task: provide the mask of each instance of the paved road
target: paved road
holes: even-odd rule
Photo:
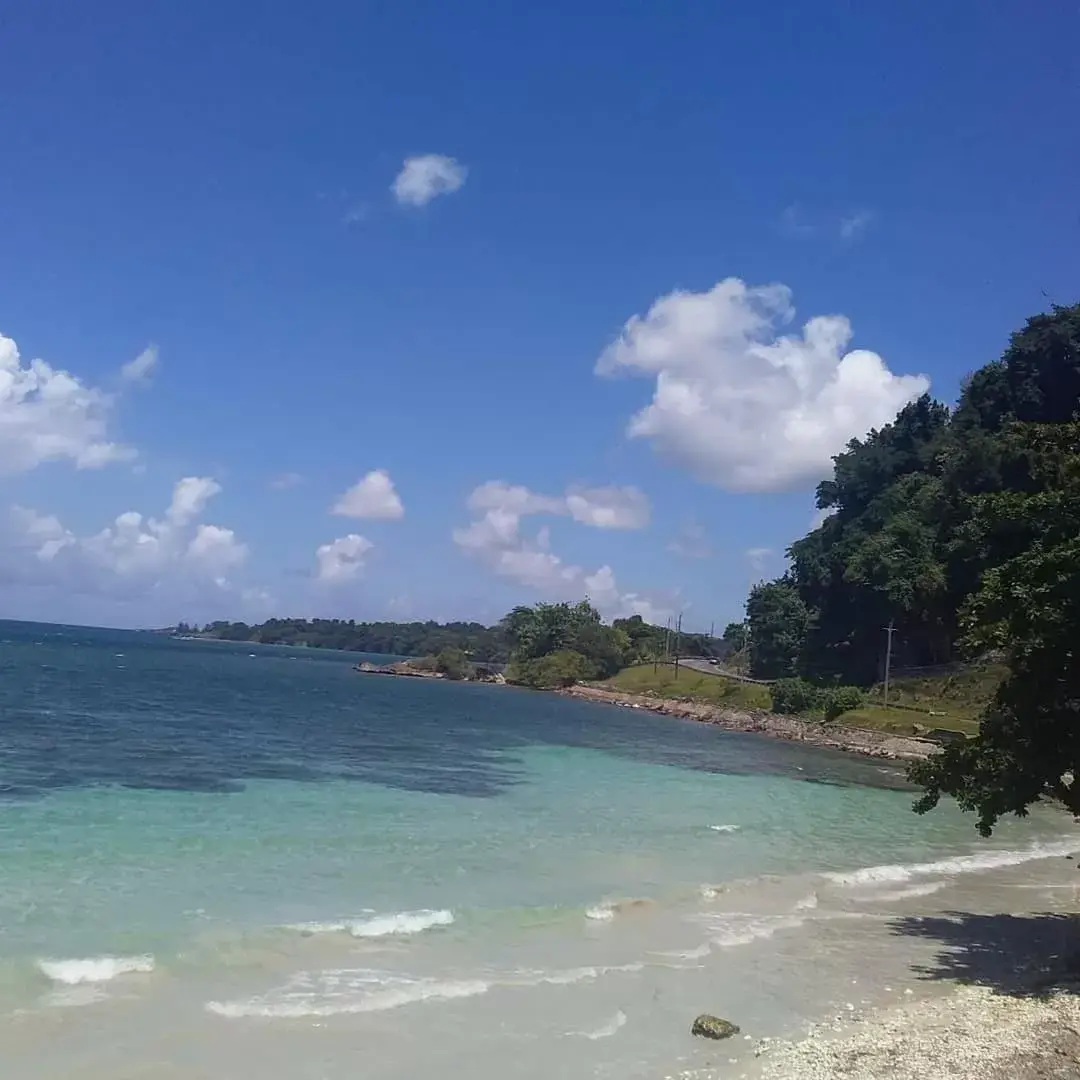
[[[701,658],[680,658],[680,666],[704,673],[733,680],[756,685],[769,685],[772,680],[761,680],[738,674],[725,669],[720,665],[714,665]]]

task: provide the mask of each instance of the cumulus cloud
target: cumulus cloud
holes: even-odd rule
[[[392,185],[392,191],[398,203],[405,206],[421,207],[439,195],[454,193],[462,187],[467,177],[467,168],[451,157],[437,154],[426,154],[407,158]]]
[[[359,519],[399,520],[404,516],[403,504],[388,473],[382,469],[369,472],[359,481],[340,496],[332,508],[332,514]]]
[[[542,514],[570,517],[579,522],[596,528],[615,529],[640,529],[648,525],[651,511],[647,496],[636,487],[571,487],[563,495],[551,496],[535,493],[524,487],[499,481],[490,481],[475,488],[468,501],[469,508],[476,511],[496,510],[513,513],[519,516]]]
[[[0,334],[0,475],[25,472],[47,462],[66,461],[80,468],[95,468],[134,458],[135,451],[111,440],[108,435],[108,422],[112,404],[111,396],[87,386],[68,372],[55,369],[42,359],[34,359],[24,364],[14,341]]]
[[[98,532],[81,537],[63,525],[57,517],[16,505],[0,516],[0,571],[7,580],[25,584],[59,585],[83,593],[97,593],[127,598],[152,592],[189,591],[193,587],[210,586],[217,590],[232,588],[227,574],[246,563],[248,550],[231,529],[197,521],[209,499],[222,490],[211,478],[188,477],[177,481],[166,513],[159,520],[129,509]]]
[[[159,351],[157,345],[151,344],[133,359],[121,367],[120,371],[121,377],[124,381],[134,383],[147,381],[158,365]]]
[[[626,372],[656,379],[652,401],[629,420],[627,437],[648,439],[657,451],[705,481],[734,492],[768,492],[811,486],[831,473],[832,459],[850,440],[891,421],[899,409],[929,389],[926,375],[894,375],[876,352],[846,349],[853,335],[849,321],[842,315],[813,316],[796,334],[779,333],[795,315],[790,290],[781,284],[752,287],[731,277],[703,293],[677,291],[659,298],[645,315],[630,318],[619,337],[601,353],[595,369],[605,375]]]
[[[367,555],[374,546],[371,541],[360,535],[352,533],[322,545],[316,549],[317,580],[327,584],[342,584],[354,580],[363,570]]]
[[[591,573],[565,561],[551,549],[549,528],[542,527],[533,535],[525,535],[520,527],[523,518],[539,514],[565,516],[596,528],[637,528],[648,522],[648,501],[642,493],[632,488],[576,488],[560,496],[549,496],[499,481],[490,481],[473,490],[467,505],[479,517],[468,526],[453,530],[453,540],[463,551],[479,559],[499,575],[555,600],[580,598],[585,593],[606,617],[616,618],[638,613],[650,621],[666,618],[671,611],[638,594],[620,591],[611,568],[606,565]]]

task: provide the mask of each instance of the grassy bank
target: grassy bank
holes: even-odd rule
[[[645,664],[624,669],[612,678],[596,684],[605,689],[634,694],[652,694],[667,698],[684,698],[732,708],[769,708],[771,703],[767,688],[719,676],[681,668],[677,672],[673,666]]]
[[[890,707],[885,709],[883,687],[879,685],[869,691],[864,706],[841,715],[838,723],[906,736],[924,734],[937,729],[971,736],[977,732],[979,717],[1005,673],[1001,665],[983,664],[952,673],[901,677],[890,684],[889,697]],[[709,674],[682,668],[677,673],[672,666],[646,664],[625,669],[612,678],[596,685],[608,690],[637,694],[650,694],[664,698],[683,698],[731,708],[770,708],[771,700],[767,687],[748,684],[716,674]]]

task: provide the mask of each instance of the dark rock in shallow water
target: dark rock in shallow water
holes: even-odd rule
[[[718,1040],[729,1038],[739,1033],[740,1029],[737,1025],[725,1019],[703,1013],[694,1020],[691,1030],[692,1035]]]

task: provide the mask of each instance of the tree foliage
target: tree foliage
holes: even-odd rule
[[[251,626],[242,622],[217,622],[207,625],[202,633],[207,636],[228,640],[281,645],[319,647],[392,656],[420,656],[437,655],[445,648],[460,648],[476,661],[502,664],[508,658],[508,644],[500,628],[468,622],[437,623],[433,621],[404,623],[382,622],[368,623],[337,619],[276,619]]]
[[[435,658],[435,670],[452,680],[462,680],[469,677],[471,670],[471,665],[467,655],[460,647],[448,646],[440,651]]]
[[[916,808],[927,811],[946,793],[978,815],[979,829],[988,833],[1004,813],[1022,814],[1033,802],[1050,795],[1080,814],[1080,640],[1080,304],[1037,315],[1012,337],[1003,356],[969,376],[954,410],[924,396],[901,411],[893,423],[853,441],[835,460],[834,476],[819,486],[816,502],[829,516],[789,549],[790,569],[783,578],[756,586],[748,601],[752,669],[759,674],[806,677],[819,685],[869,684],[881,677],[888,626],[893,627],[894,666],[936,665],[993,652],[1004,654],[1009,671],[973,740],[952,746],[911,773],[927,792]]]

